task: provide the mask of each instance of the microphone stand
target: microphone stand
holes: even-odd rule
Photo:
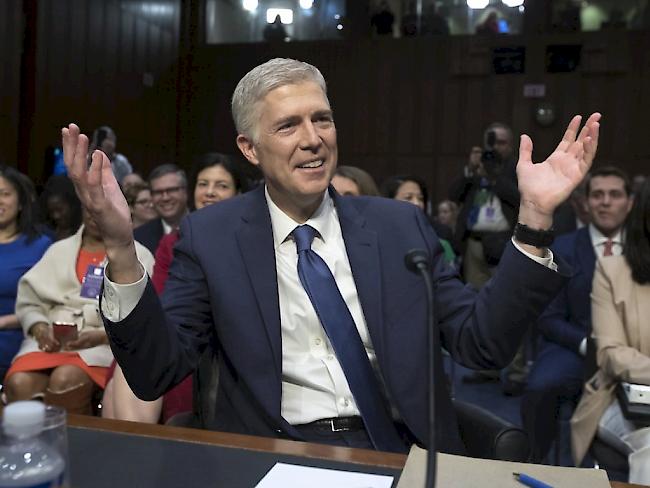
[[[430,266],[427,252],[421,249],[413,249],[406,254],[405,259],[406,267],[411,271],[422,276],[425,284],[427,296],[427,326],[428,349],[429,353],[428,358],[428,381],[429,385],[428,396],[428,435],[427,466],[425,487],[430,488],[434,488],[436,479],[436,467],[437,459],[436,455],[435,412],[435,388],[434,384],[435,376],[435,336],[436,328],[433,303],[433,282],[430,270]]]

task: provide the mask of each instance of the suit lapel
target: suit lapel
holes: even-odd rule
[[[383,351],[383,316],[381,308],[382,289],[381,284],[381,266],[376,232],[364,228],[366,224],[365,219],[351,203],[337,194],[330,188],[330,194],[334,200],[340,223],[343,237],[357,292],[374,348],[378,351]]]
[[[272,227],[268,207],[266,203],[263,186],[248,194],[248,207],[242,214],[242,226],[237,230],[236,234],[241,253],[257,303],[263,319],[265,332],[269,341],[278,382],[281,381],[282,368],[281,359],[282,349],[276,266]],[[279,397],[276,402],[279,406]]]

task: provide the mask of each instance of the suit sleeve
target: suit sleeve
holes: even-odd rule
[[[626,324],[620,311],[616,306],[611,282],[599,262],[595,271],[592,295],[592,319],[593,331],[597,346],[597,358],[598,366],[611,376],[617,379],[634,383],[650,385],[650,358],[635,348],[630,346],[627,339],[626,326],[636,326],[632,324]]]
[[[568,290],[565,286],[559,294],[542,314],[537,324],[538,329],[545,339],[560,345],[571,350],[579,355],[579,348],[582,341],[586,336],[584,329],[570,321],[568,316],[569,304]]]
[[[210,302],[205,276],[192,250],[192,228],[186,219],[181,225],[181,236],[176,246],[168,280],[161,301],[149,280],[143,295],[134,310],[121,322],[115,323],[103,317],[113,353],[134,393],[141,399],[150,401],[159,397],[182,380],[195,369],[200,355],[208,341],[213,329]]]
[[[455,360],[468,367],[478,369],[504,367],[511,361],[526,331],[557,293],[567,279],[568,267],[561,259],[557,261],[559,273],[534,261],[515,249],[511,241],[507,246],[495,276],[477,293],[473,287],[463,284],[453,270],[446,266],[441,256],[441,248],[435,241],[435,236],[422,222],[419,227],[428,242],[430,253],[433,257],[434,307],[443,345]]]

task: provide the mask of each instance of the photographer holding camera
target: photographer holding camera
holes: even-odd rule
[[[462,250],[463,261],[462,266],[464,280],[479,289],[489,280],[495,271],[507,243],[511,238],[518,217],[519,197],[516,174],[516,157],[513,145],[513,134],[511,128],[502,123],[494,122],[485,129],[483,147],[476,146],[471,149],[468,163],[463,169],[463,175],[452,187],[450,198],[462,206],[458,218],[455,237],[457,246]],[[521,346],[512,364],[505,370],[502,387],[505,394],[519,394],[523,388],[527,371]],[[499,371],[475,371],[463,379],[468,382],[498,381],[500,377]]]
[[[463,253],[463,276],[466,282],[480,289],[492,275],[516,224],[519,195],[515,170],[516,162],[513,145],[513,132],[507,125],[496,122],[489,125],[484,133],[484,148],[472,147],[467,165],[463,168],[464,174],[452,187],[450,198],[462,206],[458,219],[456,236]]]

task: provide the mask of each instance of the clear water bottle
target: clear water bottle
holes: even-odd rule
[[[0,488],[10,487],[51,488],[58,488],[63,486],[65,471],[65,462],[60,453],[39,438],[44,427],[45,413],[45,405],[40,402],[32,401],[23,401],[10,404],[4,409],[2,425],[4,435],[3,443],[0,447]]]

